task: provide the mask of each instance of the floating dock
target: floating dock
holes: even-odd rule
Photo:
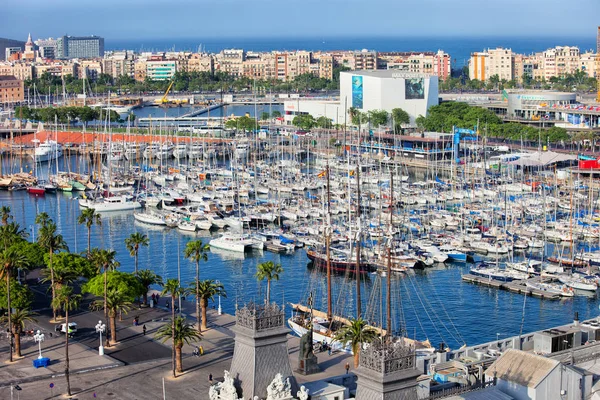
[[[530,288],[525,285],[525,281],[517,281],[507,282],[491,279],[470,274],[466,274],[462,276],[462,280],[467,282],[489,287],[510,291],[510,292],[528,295],[544,299],[557,300],[561,298],[558,294],[550,293],[541,290]],[[539,278],[532,278],[532,280],[539,280]]]

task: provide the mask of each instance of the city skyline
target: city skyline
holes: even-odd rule
[[[461,0],[449,3],[444,0],[425,0],[410,6],[386,0],[372,0],[366,9],[359,0],[323,2],[308,0],[300,4],[281,4],[272,0],[259,0],[251,7],[233,0],[218,3],[184,0],[167,6],[160,0],[133,0],[126,3],[111,0],[98,4],[83,3],[72,0],[60,0],[49,3],[39,0],[7,0],[3,6],[4,26],[0,36],[19,39],[31,32],[34,37],[60,36],[66,34],[76,36],[99,35],[109,39],[148,39],[159,38],[176,39],[224,37],[283,38],[288,37],[325,38],[362,36],[375,37],[461,37],[475,35],[482,37],[579,37],[593,35],[593,28],[597,25],[596,16],[600,6],[596,0],[581,0],[573,14],[577,18],[564,18],[570,12],[562,7],[553,7],[543,0],[531,0],[525,3],[515,0],[496,1],[483,7],[476,0]],[[551,22],[561,20],[560,25]],[[321,16],[314,10],[321,10]]]

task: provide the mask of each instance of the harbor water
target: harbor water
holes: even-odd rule
[[[568,323],[577,311],[581,319],[597,317],[599,303],[597,296],[580,296],[558,301],[550,301],[466,283],[461,280],[461,275],[469,272],[469,264],[446,263],[422,270],[410,270],[405,274],[392,275],[392,318],[395,330],[403,329],[408,336],[422,340],[429,339],[434,346],[442,341],[454,349],[465,343],[471,345]],[[257,251],[243,255],[211,250],[207,261],[201,264],[201,279],[213,279],[224,283],[228,296],[220,301],[224,312],[233,313],[237,304],[241,305],[250,301],[263,301],[267,282],[258,282],[254,276],[257,264],[266,261],[280,262],[284,270],[279,281],[272,282],[271,299],[281,303],[305,302],[310,292],[314,292],[315,307],[325,311],[325,274],[311,266],[304,249],[299,249],[289,255]],[[187,241],[199,239],[208,242],[212,236],[210,232],[184,233],[178,230],[151,226],[136,222],[132,212],[102,213],[102,226],[92,228],[91,246],[116,249],[121,271],[133,272],[134,260],[126,249],[124,239],[134,232],[148,234],[150,245],[139,250],[139,267],[152,269],[165,279],[181,277],[182,283],[192,282],[195,272],[195,265],[182,256]],[[9,205],[16,221],[35,239],[38,227],[34,223],[36,213],[47,212],[56,222],[59,230],[73,252],[84,252],[87,245],[87,229],[76,221],[81,211],[78,205],[76,193],[59,193],[37,197],[22,191],[0,191],[0,205]],[[363,315],[373,324],[380,325],[385,322],[385,277],[373,272],[362,280]],[[335,276],[333,283],[333,305],[336,312],[345,316],[353,316],[355,300],[355,278],[346,276]],[[65,170],[64,160],[70,160],[70,170],[86,172],[87,161],[74,157],[59,160],[59,169]],[[4,159],[3,170],[19,168],[18,164],[10,165]],[[43,176],[48,173],[46,163],[38,172]],[[24,162],[24,169],[31,168],[29,160]]]

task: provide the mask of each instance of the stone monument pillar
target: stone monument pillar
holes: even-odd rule
[[[377,340],[361,350],[359,367],[354,372],[358,376],[356,398],[363,400],[418,400],[417,391],[417,379],[421,374],[416,368],[416,359],[414,348],[406,345],[401,341],[388,343]]]
[[[259,304],[250,303],[236,311],[236,324],[233,330],[235,334],[235,345],[231,368],[231,374],[240,395],[250,400],[255,397],[266,398],[268,394],[267,389],[277,374],[281,374],[283,380],[289,377],[292,393],[296,393],[298,387],[292,372],[289,360],[287,342],[287,335],[289,331],[285,323],[285,310],[274,303],[257,305]]]
[[[304,375],[307,375],[315,373],[320,372],[320,369],[318,365],[318,360],[316,356],[313,351],[313,329],[311,323],[311,329],[301,337],[299,348],[298,367],[296,371]]]

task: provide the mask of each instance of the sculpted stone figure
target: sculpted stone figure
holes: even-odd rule
[[[271,400],[290,399],[292,398],[291,390],[291,386],[288,378],[286,378],[284,382],[282,375],[279,372],[275,377],[271,383],[267,388],[267,400]]]

